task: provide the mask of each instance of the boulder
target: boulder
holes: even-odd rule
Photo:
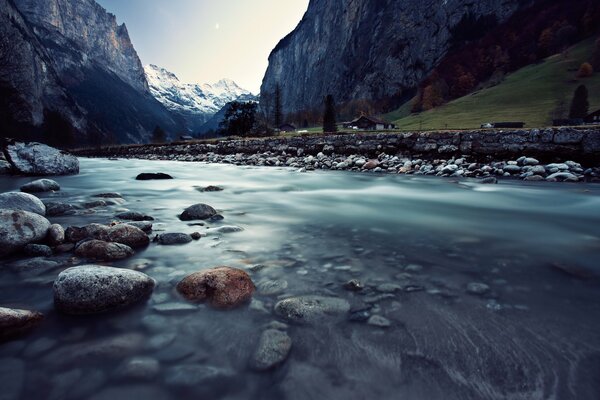
[[[223,266],[194,273],[184,278],[177,286],[178,292],[189,301],[196,302],[208,301],[213,307],[227,309],[237,307],[250,301],[255,290],[255,286],[250,277],[245,271],[238,269]]]
[[[75,252],[76,255],[84,258],[106,261],[111,261],[118,260],[130,257],[134,255],[134,252],[132,248],[124,244],[108,242],[99,240],[90,240],[82,243],[76,247]]]
[[[54,303],[57,310],[67,314],[92,314],[110,311],[129,306],[149,297],[155,286],[155,281],[141,272],[118,268],[89,265],[85,265],[67,269],[60,273],[53,285],[54,297]]]
[[[116,215],[116,218],[123,220],[132,221],[152,221],[155,219],[152,217],[139,212],[127,211],[129,212],[124,212]]]
[[[15,338],[28,332],[40,323],[43,318],[41,313],[32,311],[6,308],[0,307],[0,342]]]
[[[368,161],[362,165],[362,168],[366,170],[372,170],[378,167],[379,165],[379,161],[377,160],[370,160]]]
[[[0,210],[0,257],[6,256],[14,252],[19,250],[27,244],[41,241],[46,238],[50,223],[47,219],[37,214],[25,211],[13,210]]]
[[[62,226],[58,224],[52,224],[49,229],[47,233],[47,240],[49,244],[53,246],[57,246],[61,244],[65,241],[65,232]]]
[[[288,355],[292,346],[292,340],[285,332],[275,329],[268,329],[262,333],[256,350],[253,355],[251,362],[252,369],[263,371],[268,370],[284,362]]]
[[[29,175],[45,176],[54,175],[66,175],[79,173],[79,162],[76,157],[68,153],[40,143],[16,143],[6,147],[6,152],[10,162],[18,173]]]
[[[39,179],[28,183],[22,186],[20,189],[22,192],[33,193],[37,193],[53,191],[60,191],[60,185],[56,181],[49,179]]]
[[[147,234],[142,230],[134,226],[127,224],[119,224],[109,228],[108,233],[108,238],[110,242],[123,244],[135,249],[147,246],[150,240]]]
[[[222,187],[210,185],[205,187],[196,189],[201,192],[216,192],[225,190]]]
[[[128,221],[127,224],[135,227],[140,229],[145,232],[149,232],[153,230],[153,225],[151,222],[147,221]]]
[[[12,167],[10,163],[3,159],[0,159],[0,175],[7,175],[11,173],[12,171]]]
[[[303,323],[312,323],[317,322],[327,317],[332,317],[344,315],[350,310],[350,304],[344,299],[333,297],[327,297],[315,295],[294,297],[282,300],[275,305],[275,312],[280,316],[292,322]]]
[[[78,242],[85,239],[95,239],[105,241],[109,241],[109,232],[110,230],[108,226],[96,223],[92,223],[83,227],[79,227],[73,226],[67,228],[65,232],[65,237],[67,241],[74,243]]]
[[[189,207],[184,210],[184,211],[179,217],[182,221],[201,220],[205,220],[210,218],[216,215],[217,211],[212,207],[206,204],[199,203],[201,204],[196,204]]]
[[[46,207],[40,199],[28,193],[16,192],[0,193],[0,209],[21,210],[30,212],[44,216],[46,212]]]
[[[37,244],[28,244],[24,246],[23,251],[27,256],[34,257],[47,257],[52,256],[53,252],[51,248],[45,245]]]
[[[142,173],[138,175],[137,174],[136,180],[168,180],[173,179],[173,177],[167,174],[163,173]]]
[[[46,211],[46,215],[50,217],[55,216],[71,215],[76,213],[78,209],[76,206],[67,203],[51,202],[45,202]]]
[[[194,239],[190,235],[183,233],[164,233],[166,234],[161,234],[157,236],[156,241],[162,245],[170,245],[185,244],[189,243]]]
[[[240,232],[244,230],[243,228],[237,226],[233,226],[226,225],[218,227],[206,229],[205,233],[207,236],[223,234],[230,233]]]

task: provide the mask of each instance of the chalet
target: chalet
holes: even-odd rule
[[[296,131],[296,127],[294,125],[287,123],[280,126],[279,129],[280,132],[294,132]]]
[[[585,123],[588,124],[600,124],[600,109],[588,115],[584,120]]]
[[[377,118],[372,117],[364,115],[352,121],[343,123],[343,127],[346,129],[374,130],[386,130],[395,129],[395,125]]]

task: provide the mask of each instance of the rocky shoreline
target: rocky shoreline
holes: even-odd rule
[[[600,182],[600,129],[551,128],[543,130],[538,129],[509,131],[491,130],[451,132],[387,133],[372,134],[354,133],[320,136],[315,135],[286,138],[272,138],[150,145],[124,146],[82,150],[76,152],[78,156],[219,163],[242,165],[290,167],[303,171],[318,170],[333,170],[475,178],[491,184],[499,177],[509,177],[532,181]]]

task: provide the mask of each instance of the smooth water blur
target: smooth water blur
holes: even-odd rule
[[[210,226],[238,225],[245,231],[206,237],[186,245],[169,247],[154,245],[113,266],[140,269],[158,281],[157,288],[149,302],[117,313],[81,318],[58,315],[52,307],[52,282],[61,269],[86,262],[69,256],[54,257],[56,268],[21,270],[7,261],[0,265],[0,306],[40,310],[47,316],[44,324],[26,338],[0,346],[0,358],[25,367],[22,399],[130,398],[329,399],[600,399],[600,286],[596,277],[582,279],[576,275],[600,275],[600,185],[502,182],[498,186],[435,178],[328,172],[299,173],[294,170],[154,161],[118,161],[82,159],[80,175],[56,178],[63,190],[50,196],[59,201],[82,203],[103,192],[120,192],[127,201],[122,205],[94,209],[80,215],[50,218],[63,226],[108,223],[124,208],[154,216],[154,232],[201,232]],[[385,316],[393,324],[386,329],[335,317],[313,325],[290,325],[287,331],[294,343],[288,361],[273,371],[258,373],[248,367],[259,336],[266,325],[278,319],[272,307],[281,298],[309,293],[347,298],[354,310]],[[186,274],[222,264],[249,270],[255,283],[286,280],[287,286],[280,295],[256,294],[251,306],[221,313],[203,305],[185,310],[173,287]],[[226,216],[224,221],[193,227],[177,218],[185,207],[200,202],[210,204]],[[133,376],[122,366],[133,357],[147,357],[160,361],[160,371]],[[176,366],[214,366],[220,373],[182,377]],[[166,172],[176,178],[168,181],[134,181],[140,172]],[[17,190],[29,178],[0,178],[0,191]],[[490,286],[491,292],[480,297],[465,292],[469,282],[482,282]],[[351,279],[359,279],[367,288],[359,293],[344,290],[343,284]],[[393,282],[404,288],[389,294],[378,285]],[[196,189],[210,185],[222,186],[224,191],[203,193]]]

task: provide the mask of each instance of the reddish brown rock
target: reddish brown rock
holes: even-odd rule
[[[238,269],[223,266],[194,273],[183,279],[177,286],[177,290],[188,300],[194,302],[200,302],[207,301],[216,308],[221,308],[226,309],[233,308],[250,301],[255,290],[255,286],[250,277],[245,271]]]
[[[379,161],[377,160],[370,160],[364,164],[363,169],[370,170],[377,168],[379,165]]]
[[[40,323],[43,318],[42,314],[38,312],[23,310],[4,308],[0,307],[0,342],[17,337],[26,333]]]
[[[124,244],[107,242],[99,240],[91,240],[81,243],[75,250],[75,254],[78,256],[97,260],[110,261],[123,259],[134,255],[134,252],[132,248]]]
[[[136,248],[144,247],[148,246],[150,241],[148,236],[145,232],[138,228],[134,226],[127,224],[120,224],[113,226],[109,229],[108,234],[109,241],[111,242],[123,244],[135,249]]]

